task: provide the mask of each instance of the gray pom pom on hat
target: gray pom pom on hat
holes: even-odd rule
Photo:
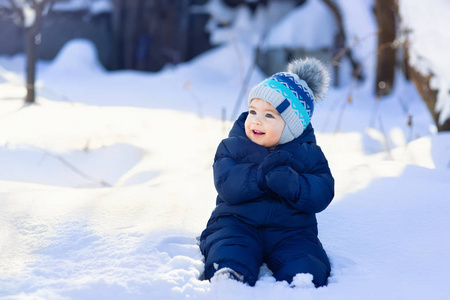
[[[315,100],[322,99],[325,95],[328,89],[330,80],[330,75],[328,70],[322,62],[315,58],[310,57],[303,59],[297,59],[290,62],[287,67],[287,72],[298,75],[302,79],[305,81],[313,93]]]
[[[329,86],[330,76],[328,70],[322,62],[314,58],[306,58],[304,59],[297,59],[290,62],[287,67],[287,72],[283,72],[277,73],[266,79],[252,89],[249,94],[248,101],[249,105],[253,98],[259,98],[268,102],[276,108],[286,123],[279,144],[287,143],[300,136],[308,125],[313,114],[315,100],[323,98]]]

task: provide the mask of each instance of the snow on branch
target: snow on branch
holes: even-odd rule
[[[53,4],[54,4],[55,0],[8,0],[11,8],[15,13],[15,18],[14,20],[17,25],[23,28],[30,28],[40,21],[40,17],[43,15],[45,16],[50,11]]]

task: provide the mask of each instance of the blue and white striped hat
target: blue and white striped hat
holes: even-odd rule
[[[308,58],[303,60],[294,60],[288,66],[288,71],[277,73],[263,81],[252,89],[249,94],[248,101],[250,105],[251,99],[258,98],[263,99],[275,107],[286,122],[281,138],[278,144],[284,144],[293,140],[301,135],[310,122],[314,109],[314,104],[315,100],[323,97],[328,87],[329,81],[329,73],[325,66],[318,60],[313,58]]]

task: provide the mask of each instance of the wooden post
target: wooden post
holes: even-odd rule
[[[376,0],[375,11],[379,31],[378,38],[378,47],[376,77],[375,88],[377,97],[388,95],[392,91],[394,83],[394,74],[396,59],[396,52],[394,47],[392,46],[396,36],[395,15],[395,7],[392,0]]]

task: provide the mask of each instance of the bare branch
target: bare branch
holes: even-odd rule
[[[341,14],[340,9],[336,3],[330,0],[322,0],[324,4],[328,7],[334,16],[338,27],[338,32],[336,36],[335,45],[338,49],[342,49],[334,55],[332,63],[333,66],[337,66],[339,65],[338,61],[341,56],[344,55],[348,58],[351,64],[354,72],[357,68],[359,62],[354,58],[351,47],[347,47],[345,46],[347,39],[343,23],[343,19]],[[362,79],[362,74],[358,73],[358,79]]]
[[[57,155],[54,154],[47,151],[43,151],[45,152],[49,155],[50,155],[57,159],[67,167],[74,172],[80,176],[88,180],[99,184],[106,187],[112,187],[113,185],[109,183],[102,179],[91,176],[77,168],[77,167],[70,163],[61,156]]]
[[[46,13],[48,13],[52,10],[53,6],[57,0],[50,0],[49,3]]]
[[[29,2],[33,9],[37,9],[38,5],[39,4],[35,1],[37,0],[27,0],[27,2]],[[41,3],[44,2],[43,0]]]
[[[18,25],[23,28],[25,27],[25,19],[24,15],[23,10],[20,9],[17,5],[14,0],[9,0],[10,3],[17,17],[18,17],[19,23]]]
[[[35,147],[32,148],[34,148],[45,153],[47,155],[51,156],[56,159],[58,160],[64,165],[72,171],[82,177],[88,180],[96,183],[101,185],[105,187],[112,187],[113,185],[104,180],[103,179],[94,177],[82,171],[74,165],[69,162],[61,156],[53,153],[44,149],[40,149]]]

